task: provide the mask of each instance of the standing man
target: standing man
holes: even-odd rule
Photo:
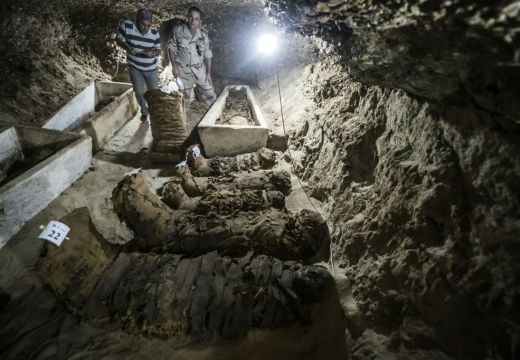
[[[211,59],[213,56],[209,43],[209,38],[206,30],[201,28],[203,15],[201,10],[197,6],[192,6],[188,9],[187,18],[187,22],[177,26],[172,30],[172,35],[167,44],[172,70],[173,76],[181,79],[184,87],[183,91],[186,102],[189,104],[193,87],[196,84],[198,96],[210,106],[215,100],[216,96],[212,83],[211,72]]]
[[[119,25],[116,41],[127,53],[127,60],[130,76],[136,96],[138,102],[141,108],[141,121],[146,123],[148,116],[148,108],[144,96],[144,83],[150,89],[158,88],[157,65],[157,57],[160,53],[160,38],[159,33],[155,27],[152,27],[152,14],[148,9],[142,8],[137,11],[135,24],[132,20],[121,21]]]

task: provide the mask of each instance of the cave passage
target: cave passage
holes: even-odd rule
[[[211,108],[200,83],[189,99],[155,90],[146,93],[150,116],[143,118],[135,97],[122,94],[131,84],[126,50],[114,40],[122,19],[133,21],[142,3],[109,0],[3,1],[0,57],[5,76],[0,85],[0,228],[20,227],[14,236],[0,234],[0,359],[66,358],[313,359],[515,359],[520,357],[520,87],[520,8],[518,0],[489,4],[454,1],[440,3],[414,0],[406,2],[234,0],[199,1],[203,30],[193,49],[211,48],[211,82],[217,96],[228,85],[248,85],[270,130],[265,148],[244,154],[206,158],[196,127]],[[75,157],[64,146],[24,149],[24,159],[8,144],[14,132],[28,127],[69,138],[68,131],[92,137],[95,149],[89,166],[66,190],[55,193],[57,179],[71,178],[75,165],[62,166],[51,175],[40,170],[56,156]],[[174,28],[183,25],[190,5],[180,1],[146,1],[162,52],[157,57],[157,87],[178,89],[167,47]],[[217,122],[239,127],[254,126],[254,112],[245,92],[232,87]],[[16,210],[3,204],[15,182],[24,190],[16,201],[21,209],[51,193],[55,199],[29,219],[16,219]],[[38,238],[41,228],[53,219],[67,223],[72,230],[59,248]],[[71,109],[64,118],[82,108],[89,108],[70,128],[42,130],[61,109]],[[120,92],[101,95],[92,82],[108,81]],[[188,50],[191,39],[177,45]],[[198,74],[205,59],[192,70]]]

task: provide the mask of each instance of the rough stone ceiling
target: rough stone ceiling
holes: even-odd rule
[[[520,105],[514,100],[520,92],[520,2],[511,0],[495,2],[468,0],[414,0],[410,1],[358,0],[340,1],[295,0],[291,1],[273,0],[264,1],[258,0],[237,1],[227,0],[194,1],[206,11],[214,28],[218,30],[218,23],[234,17],[241,17],[246,9],[253,9],[257,15],[263,10],[282,30],[289,32],[294,31],[306,36],[315,36],[324,40],[324,51],[340,54],[343,58],[342,65],[356,81],[402,89],[414,95],[433,101],[444,101],[449,103],[470,104],[496,114],[506,115],[512,121],[505,126],[516,129],[519,122]],[[186,8],[186,3],[181,1],[117,1],[110,0],[102,3],[120,8],[131,8],[146,5],[161,11],[181,11]]]
[[[431,100],[442,100],[459,103],[471,103],[490,112],[509,115],[518,126],[520,109],[516,98],[520,92],[519,69],[520,63],[520,1],[487,2],[458,0],[441,2],[429,0],[399,1],[370,1],[366,0],[350,1],[269,1],[269,15],[277,19],[278,24],[288,29],[293,29],[307,35],[316,35],[326,40],[335,50],[344,56],[344,64],[354,78],[362,82],[403,89],[412,94]]]
[[[291,1],[272,0],[268,1],[252,0],[243,1],[214,0],[193,2],[206,11],[208,27],[216,41],[220,28],[230,30],[237,24],[252,19],[265,21],[265,14],[283,30],[323,39],[322,50],[328,54],[338,54],[343,58],[339,61],[352,79],[364,83],[402,89],[413,95],[435,102],[467,105],[484,110],[501,118],[499,125],[509,131],[518,131],[520,104],[517,100],[520,89],[520,19],[520,1],[507,1],[493,2],[461,0],[442,1],[426,0],[398,1],[340,1],[336,0],[326,1],[307,0]],[[112,24],[143,6],[154,9],[158,23],[184,14],[188,4],[183,1],[156,0],[152,1],[78,0],[64,1],[28,0],[24,2],[6,1],[0,5],[2,13],[10,15],[3,19],[2,37],[7,39],[0,59],[8,68],[6,80],[0,87],[0,94],[10,98],[14,92],[21,94],[27,92],[23,82],[29,79],[26,74],[52,74],[38,71],[39,61],[56,55],[58,50],[63,54],[76,54],[85,50],[96,57],[104,71],[111,74],[115,68]],[[77,78],[70,78],[71,70],[65,73],[70,89],[61,98],[65,98],[77,91]],[[84,68],[95,68],[94,59],[79,55],[76,62]],[[5,107],[19,113],[25,98],[17,94],[16,104],[6,103]],[[58,31],[63,36],[39,38],[33,34],[43,32],[50,33]],[[35,111],[38,117],[46,117],[48,111]],[[31,108],[45,107],[32,101]],[[61,78],[55,76],[41,84]],[[77,37],[77,42],[71,42],[69,37]],[[22,116],[30,118],[35,116],[28,113]],[[14,31],[16,36],[12,37],[8,31]]]
[[[518,229],[519,119],[519,1],[352,1],[195,1],[205,11],[214,43],[225,43],[214,62],[235,58],[232,47],[243,41],[228,37],[269,13],[282,30],[320,39],[320,49],[330,58],[307,68],[302,81],[316,104],[307,115],[290,114],[301,127],[291,141],[302,154],[295,167],[317,199],[329,200],[330,217],[337,223],[338,256],[348,269],[357,303],[372,328],[389,338],[392,346],[404,345],[441,349],[460,358],[459,344],[471,359],[485,353],[487,345],[495,347],[504,358],[513,358],[518,344],[518,271],[517,250]],[[94,78],[112,74],[117,47],[113,44],[114,26],[120,18],[131,16],[139,6],[148,6],[155,12],[157,25],[184,14],[188,3],[180,1],[51,0],[3,1],[0,8],[9,10],[0,27],[4,47],[0,59],[7,72],[0,89],[0,121],[7,106],[14,123],[43,120]],[[354,344],[353,353],[363,353],[363,339]],[[229,76],[228,67],[215,68],[215,72]]]

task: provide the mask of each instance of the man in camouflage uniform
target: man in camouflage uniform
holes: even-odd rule
[[[190,102],[193,86],[196,85],[198,96],[210,106],[215,100],[216,96],[212,83],[211,72],[211,59],[213,55],[209,45],[209,38],[207,32],[201,28],[202,18],[202,12],[198,7],[194,6],[189,8],[187,16],[187,22],[177,26],[172,30],[172,33],[167,45],[171,63],[173,76],[180,78],[184,87],[183,93],[188,104]]]

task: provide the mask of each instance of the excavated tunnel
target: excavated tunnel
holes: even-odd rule
[[[22,2],[7,0],[1,4],[0,57],[4,70],[0,100],[0,359],[88,359],[92,358],[203,359],[515,359],[520,357],[520,213],[520,2],[510,0],[491,4],[467,1],[325,1],[233,0],[195,1],[33,0]],[[212,51],[211,72],[216,101],[208,104],[198,87],[190,100],[180,90],[186,85],[175,78],[168,48],[173,29],[185,23],[188,7],[194,5],[202,10],[202,25]],[[122,19],[134,20],[138,9],[149,8],[162,52],[157,57],[158,89],[149,89],[145,96],[150,111],[149,122],[141,122],[140,105],[132,88],[126,51],[114,41]]]

